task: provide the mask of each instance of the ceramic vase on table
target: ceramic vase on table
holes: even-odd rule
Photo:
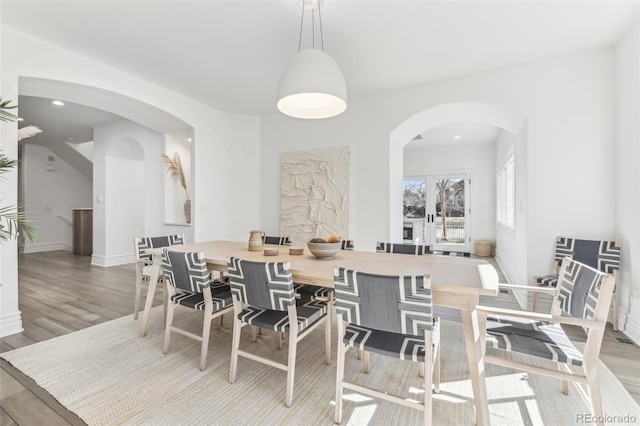
[[[186,223],[190,224],[191,222],[191,200],[189,199],[185,201],[184,206],[184,211],[185,215]]]

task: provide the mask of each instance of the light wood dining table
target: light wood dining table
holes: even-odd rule
[[[437,256],[417,256],[349,250],[340,250],[333,259],[316,259],[305,246],[303,255],[289,255],[289,246],[277,246],[265,245],[265,248],[279,248],[279,256],[265,256],[262,251],[249,251],[247,242],[212,241],[192,244],[171,246],[171,250],[183,252],[203,252],[209,269],[223,272],[227,271],[227,259],[231,256],[253,261],[290,261],[294,282],[334,288],[334,266],[340,266],[364,272],[388,275],[431,275],[434,305],[459,309],[464,333],[475,405],[476,423],[482,425],[489,425],[488,402],[485,383],[484,355],[481,348],[476,309],[481,295],[497,296],[499,279],[495,268],[485,260],[459,257]],[[142,320],[139,331],[141,337],[145,335],[157,283],[161,268],[161,249],[149,250],[153,257],[153,267]]]

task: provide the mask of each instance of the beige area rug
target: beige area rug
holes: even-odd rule
[[[147,424],[152,425],[328,425],[332,424],[335,389],[335,346],[331,365],[324,365],[322,326],[304,340],[298,350],[293,407],[288,409],[284,404],[286,373],[280,370],[240,357],[236,384],[228,383],[231,335],[229,330],[212,330],[207,370],[199,371],[199,342],[174,333],[169,354],[162,354],[162,310],[154,307],[146,338],[137,336],[139,322],[129,316],[0,355],[36,382],[63,405],[91,425]],[[572,387],[568,396],[561,395],[559,381],[489,365],[486,381],[492,425],[559,425],[582,424],[575,416],[588,409]],[[472,395],[461,328],[458,323],[443,321],[442,346],[442,382],[440,395],[434,394],[434,425],[453,425],[470,424],[472,416]],[[361,374],[361,364],[351,349],[347,355],[346,376],[359,383],[379,386],[412,399],[420,398],[422,392],[417,365],[372,354],[372,372],[368,375]],[[352,392],[346,391],[342,424],[365,425],[407,425],[420,423],[420,412]],[[601,381],[604,409],[607,416],[630,415],[640,421],[640,408],[608,369],[601,363]],[[282,359],[286,358],[286,350],[276,351],[273,333],[266,332],[257,343],[252,343],[246,326],[242,341],[245,348],[254,348]],[[191,325],[196,333],[202,321],[194,320],[193,312],[183,311],[176,316],[178,323]],[[230,318],[225,318],[225,326],[231,325]]]

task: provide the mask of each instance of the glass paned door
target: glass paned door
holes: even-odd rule
[[[426,243],[433,245],[435,250],[454,251],[469,251],[469,222],[468,218],[469,206],[468,186],[469,178],[467,173],[462,175],[438,176],[431,176],[427,177],[428,193],[428,197],[426,218],[427,222]]]

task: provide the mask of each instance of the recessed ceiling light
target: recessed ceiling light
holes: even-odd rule
[[[457,135],[452,137],[454,138],[452,139],[461,139],[461,136]]]
[[[188,138],[187,140],[188,142],[192,142],[192,138]]]
[[[54,100],[53,99],[52,104],[59,106],[64,106],[64,102],[58,100]]]
[[[24,121],[24,119],[20,117],[19,118],[18,116],[17,121]]]

